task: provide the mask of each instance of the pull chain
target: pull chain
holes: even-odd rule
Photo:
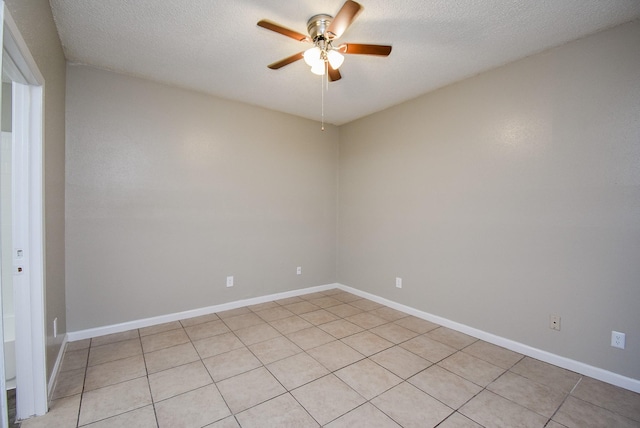
[[[321,130],[324,131],[324,76],[321,76],[321,109],[322,119],[321,126]],[[325,67],[326,69],[326,64]]]

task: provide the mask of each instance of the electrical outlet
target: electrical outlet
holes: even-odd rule
[[[302,267],[297,267],[296,273],[298,274],[296,275],[301,275],[302,273]]]
[[[561,329],[561,317],[556,315],[550,315],[549,320],[549,328],[555,330],[560,331]]]
[[[625,349],[625,341],[626,337],[625,333],[618,332],[614,331],[612,331],[611,338],[611,346],[616,348]]]
[[[234,277],[232,276],[227,276],[226,281],[226,287],[232,287],[234,284]]]
[[[398,288],[402,288],[402,278],[396,277],[395,284],[397,289]]]

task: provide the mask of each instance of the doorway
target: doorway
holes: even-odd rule
[[[44,80],[16,26],[5,7],[4,2],[0,0],[0,17],[3,23],[1,34],[3,49],[1,60],[2,72],[2,84],[0,88],[0,99],[10,101],[0,104],[0,117],[3,133],[3,144],[0,162],[9,164],[1,172],[9,171],[8,175],[0,175],[0,179],[11,181],[7,187],[0,184],[3,193],[0,201],[11,207],[0,207],[0,288],[0,308],[3,312],[0,322],[0,377],[1,427],[8,426],[7,398],[5,392],[12,353],[6,339],[15,331],[15,382],[17,394],[17,418],[22,419],[46,413],[47,407],[44,306],[43,142],[43,104]],[[11,314],[15,323],[15,329],[10,328],[9,321]],[[11,90],[10,95],[2,93]],[[10,152],[10,160],[5,158]],[[11,194],[6,195],[7,188]]]

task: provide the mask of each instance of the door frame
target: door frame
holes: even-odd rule
[[[44,117],[44,80],[25,42],[4,3],[0,0],[0,5],[3,9],[3,25],[2,40],[3,48],[2,71],[7,73],[12,81],[12,138],[13,142],[12,171],[13,272],[15,317],[16,321],[16,383],[20,392],[17,396],[17,419],[46,414],[48,407],[46,364],[45,288],[44,203],[43,131]]]

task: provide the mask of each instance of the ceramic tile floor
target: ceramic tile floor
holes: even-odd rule
[[[573,373],[335,289],[276,301],[68,344],[48,415],[23,421],[22,428],[45,427],[208,427],[212,428],[251,427],[436,427],[640,427],[640,395]]]

